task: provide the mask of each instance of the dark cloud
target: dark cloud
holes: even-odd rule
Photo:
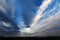
[[[3,31],[7,30],[5,31],[7,32],[18,31],[19,29],[17,25],[14,21],[15,20],[12,20],[8,15],[7,17],[7,13],[6,15],[1,9],[0,12],[0,29]],[[3,24],[3,22],[7,24],[9,23],[10,26],[9,27]]]

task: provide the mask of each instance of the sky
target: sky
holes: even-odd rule
[[[11,26],[13,26],[13,27],[11,27],[12,29],[15,28],[15,29],[19,27],[22,28],[26,27],[27,24],[29,26],[31,23],[33,18],[34,18],[35,15],[36,15],[36,11],[38,10],[38,8],[42,2],[43,0],[39,0],[37,1],[37,0],[0,0],[0,10],[2,11],[0,13],[1,15],[0,15],[2,19],[1,20],[4,20],[5,22],[2,22],[1,25],[7,26],[6,27],[10,27],[10,26],[8,26],[9,25],[8,23],[10,23]],[[6,15],[3,17],[3,15]],[[39,3],[38,1],[40,1]],[[7,20],[7,22],[5,20]],[[15,25],[15,27],[13,25]],[[3,27],[3,29],[5,28]],[[7,22],[9,22],[7,23]],[[2,14],[1,13],[2,13]],[[7,30],[7,29],[6,29]]]
[[[39,6],[41,5],[43,0],[19,0],[21,1],[17,0],[16,3],[17,3],[16,10],[16,14],[17,20],[16,18],[18,25],[23,24],[24,25],[28,25],[29,26],[31,24],[32,20],[36,14],[36,10],[37,11]],[[38,3],[38,1],[39,1],[39,2]],[[23,22],[25,23],[22,23]]]
[[[35,17],[34,22],[32,23],[33,25],[36,21],[36,24],[38,20],[42,21],[50,17],[51,16],[55,15],[55,13],[56,15],[58,11],[59,13],[60,7],[59,3],[60,5],[60,1],[58,0],[52,0],[54,1],[50,0],[51,1],[47,0],[49,1],[46,0],[46,2],[42,2],[44,3],[40,6],[40,9],[38,9],[37,14]],[[48,2],[48,3],[47,4],[47,2]],[[51,2],[51,3],[50,4],[50,2]],[[59,9],[58,10],[58,8],[59,8]]]
[[[60,25],[58,24],[59,22],[57,20],[60,20],[60,16],[59,16],[60,15],[60,0],[45,0],[45,1],[43,1],[42,5],[40,6],[40,8],[38,9],[37,14],[35,17],[34,20],[33,19],[32,26],[31,27],[34,30],[36,31],[37,30],[38,31],[40,28],[42,32],[42,30],[47,30],[48,29],[48,30],[55,27],[58,27],[59,28],[60,26],[54,26],[54,25]],[[46,4],[45,4],[46,1]],[[46,28],[46,29],[43,29]],[[44,7],[44,8],[43,7]],[[58,16],[59,16],[59,17]],[[57,30],[58,30],[58,29]]]
[[[16,29],[18,26],[19,28],[26,28],[28,24],[28,26],[32,26],[30,28],[34,29],[35,32],[38,29],[38,30],[41,29],[41,30],[49,29],[50,27],[54,27],[54,25],[57,25],[58,26],[59,25],[60,26],[58,23],[60,23],[60,22],[58,22],[60,20],[59,18],[60,18],[60,0],[6,0],[4,1],[4,0],[0,0],[0,3],[1,5],[0,5],[0,10],[2,11],[0,13],[1,14],[0,17],[2,17],[0,18],[1,19],[0,22],[2,25],[4,25],[4,26],[10,26],[8,25],[10,22],[11,26],[13,26],[13,28],[15,28]],[[1,21],[1,20],[4,20],[4,21]],[[57,21],[58,18],[59,20]],[[1,13],[3,13],[2,15]],[[7,20],[6,22],[5,20]],[[14,27],[16,25],[16,27]],[[1,28],[4,29],[4,28]],[[31,29],[29,31],[32,32],[30,31]],[[56,24],[55,23],[56,22]],[[39,26],[37,27],[37,26]],[[3,17],[4,16],[4,17]],[[2,18],[2,19],[1,19]],[[55,20],[56,19],[56,20]],[[58,23],[57,23],[58,22]],[[1,27],[2,27],[2,26]],[[12,28],[12,27],[11,27]],[[41,28],[42,28],[42,29]],[[44,28],[45,28],[45,29]],[[24,31],[24,30],[23,31]]]

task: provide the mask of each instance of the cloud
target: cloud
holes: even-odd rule
[[[35,13],[37,13],[34,19],[33,20],[32,24],[31,25],[32,28],[38,20],[42,17],[42,14],[44,11],[52,1],[53,0],[44,0],[42,4],[39,8],[37,12]]]
[[[58,2],[55,1],[56,4],[55,5],[50,11],[47,10],[47,11],[44,12],[44,10],[43,10],[44,14],[42,15],[43,20],[42,21],[39,21],[39,20],[41,20],[39,16],[41,15],[37,15],[37,17],[39,17],[39,20],[35,18],[36,20],[38,20],[37,22],[34,21],[34,23],[37,23],[34,26],[31,27],[32,29],[35,29],[35,30],[38,29],[40,27],[40,28],[43,28],[45,25],[48,25],[49,21],[51,21],[55,17],[55,15],[58,15],[59,14],[60,15],[60,11],[59,11],[60,9],[58,9],[60,7]],[[43,18],[44,16],[46,16],[46,19]],[[60,18],[58,16],[56,16],[57,18]],[[51,24],[51,25],[54,25],[54,24]],[[39,11],[40,13],[42,12]],[[48,16],[50,16],[49,18]],[[54,20],[56,20],[55,18]],[[44,21],[46,21],[44,22]],[[37,27],[37,26],[39,26]],[[35,28],[36,27],[36,29]],[[52,4],[51,4],[52,5]],[[51,6],[50,6],[51,7]],[[46,9],[46,8],[45,8]],[[49,9],[49,8],[48,8]],[[47,13],[48,12],[48,13]],[[52,16],[53,16],[53,17]],[[48,18],[47,18],[48,17]],[[52,18],[51,18],[52,17]],[[48,21],[48,22],[47,21]],[[33,24],[33,23],[32,23]],[[50,25],[50,24],[49,24]]]
[[[60,24],[60,21],[59,21],[60,20],[60,5],[59,5],[60,3],[58,1],[54,1],[55,2],[55,5],[49,10],[49,5],[52,5],[52,3],[51,3],[52,1],[48,2],[46,1],[47,3],[46,7],[45,6],[43,6],[42,7],[40,6],[40,9],[38,9],[37,14],[35,17],[32,24],[31,27],[30,27],[31,29],[29,30],[26,29],[27,30],[27,33],[30,33],[33,32],[33,33],[36,32],[36,34],[31,34],[35,36],[36,35],[37,36],[37,35],[41,35],[42,36],[45,35],[45,33],[46,33],[46,35],[48,34],[48,36],[51,31],[55,30],[56,27],[59,28],[60,25],[59,24]],[[49,33],[46,32],[47,29],[47,31],[50,30],[50,32]],[[46,16],[46,19],[43,18],[43,16]],[[41,21],[41,19],[40,19],[42,16],[43,20]],[[43,12],[45,13],[42,15]],[[44,4],[44,1],[42,5]],[[50,29],[53,29],[53,30],[50,30]],[[43,7],[45,7],[44,9]],[[48,10],[46,11],[46,9]],[[58,31],[58,29],[56,29]],[[30,31],[30,32],[28,32],[28,31]],[[42,11],[41,11],[42,8]],[[48,17],[48,16],[50,16]],[[34,25],[32,26],[32,25]],[[38,34],[36,35],[36,34]],[[51,6],[50,6],[51,7]],[[59,8],[59,9],[58,8]],[[48,12],[48,13],[47,13]],[[31,31],[30,30],[31,30]],[[45,32],[45,33],[44,32]],[[43,34],[42,34],[43,33]],[[52,34],[52,33],[51,34]]]

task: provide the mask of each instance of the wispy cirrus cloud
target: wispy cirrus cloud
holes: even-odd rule
[[[35,13],[37,13],[34,19],[33,18],[33,23],[32,21],[31,27],[35,25],[35,24],[42,16],[42,14],[44,11],[52,1],[53,0],[44,0],[42,4],[39,8],[37,12]]]
[[[54,28],[54,25],[59,25],[58,23],[60,23],[56,20],[60,20],[60,5],[59,1],[55,0],[45,0],[39,8],[37,12],[35,13],[37,13],[34,19],[33,20],[33,21],[30,28],[32,28],[29,30],[33,30],[29,32],[33,32],[36,31],[36,33],[39,29],[39,32],[45,30],[52,28]],[[40,19],[43,18],[42,20]],[[46,1],[46,5],[45,3]],[[53,3],[54,3],[54,4],[53,5]],[[56,22],[56,23],[55,24],[55,22]],[[55,26],[55,27],[56,27],[57,26]]]

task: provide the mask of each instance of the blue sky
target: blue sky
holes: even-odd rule
[[[30,25],[34,21],[37,24],[32,26],[32,28],[38,28],[39,29],[39,27],[41,28],[42,27],[44,26],[44,28],[46,27],[47,28],[49,26],[49,28],[54,26],[53,25],[55,25],[55,22],[57,22],[55,19],[52,21],[49,19],[47,23],[45,19],[48,19],[49,17],[54,16],[54,14],[56,19],[57,19],[57,16],[55,14],[60,14],[60,0],[52,0],[52,2],[49,3],[48,1],[48,5],[45,5],[43,8],[42,7],[41,5],[44,5],[44,4],[47,3],[48,0],[45,3],[42,4],[42,2],[44,2],[45,0],[9,0],[6,2],[7,3],[6,5],[7,5],[7,10],[6,10],[8,14],[5,15],[3,11],[0,12],[1,13],[0,17],[1,17],[0,23],[1,25],[0,25],[1,27],[0,28],[2,28],[4,31],[5,29],[8,30],[8,28],[6,29],[7,26],[8,25],[8,23],[11,23],[9,25],[12,25],[10,26],[11,28],[9,29],[10,32],[13,29],[16,31],[16,29],[18,30],[18,25],[19,25],[19,27],[22,27],[23,28],[25,25]],[[11,12],[13,11],[14,15],[15,15],[15,17],[11,16],[12,15]],[[42,21],[45,20],[45,23],[43,22],[43,24],[40,24],[41,22]],[[37,22],[36,22],[33,20],[34,18],[37,19]],[[36,14],[40,14],[41,13],[41,15],[37,15],[37,17],[35,18]],[[4,23],[7,24],[7,25],[4,25]],[[52,26],[51,26],[51,24],[48,23],[52,23]],[[44,26],[45,25],[47,24],[48,26]],[[44,8],[45,7],[47,6],[47,8]],[[40,7],[42,8],[39,10]],[[41,9],[42,9],[42,12],[41,12]],[[40,11],[40,12],[37,12],[37,11]],[[58,19],[60,18],[60,15]],[[13,6],[11,4],[13,4]],[[2,8],[4,8],[3,6]],[[15,7],[15,9],[13,7]],[[41,18],[39,18],[40,16]],[[57,23],[56,24],[58,26]],[[6,6],[4,5],[4,6]],[[58,23],[60,23],[58,22]],[[35,30],[37,30],[35,29]],[[13,9],[13,10],[12,10]],[[44,10],[45,9],[45,10]],[[1,13],[2,12],[2,13]],[[38,18],[38,19],[37,18]],[[53,19],[53,18],[52,18]],[[49,21],[50,20],[50,21]],[[55,21],[54,21],[55,20]],[[50,21],[51,21],[51,22]],[[50,26],[49,26],[50,25]],[[5,27],[6,26],[6,27]],[[34,27],[33,27],[34,26]],[[37,26],[38,26],[38,27]],[[24,30],[23,30],[24,31]]]
[[[15,13],[14,14],[15,14],[15,18],[13,18],[11,17],[11,12],[12,11],[11,8],[8,8],[8,14],[12,19],[15,20],[16,23],[18,25],[18,24],[20,25],[19,23],[21,22],[24,22],[24,24],[26,24],[26,25],[30,25],[30,23],[32,23],[32,21],[35,16],[39,6],[39,8],[43,1],[45,0],[14,0],[12,1],[13,0],[7,1],[7,3],[11,3],[12,4],[13,3],[13,6],[15,6]],[[51,15],[54,15],[54,14],[59,11],[60,8],[60,6],[57,5],[60,3],[60,0],[53,0],[52,3],[50,5],[48,5],[48,7],[43,11],[43,13],[42,13],[43,17],[40,20],[44,20],[45,18],[50,17]],[[51,11],[53,8],[56,7],[56,9],[54,11]],[[9,7],[12,6],[9,4],[10,6],[7,7]],[[55,3],[58,2],[58,4]],[[50,10],[48,11],[48,10]],[[51,12],[50,11],[51,11]],[[46,13],[45,13],[46,12]],[[44,15],[43,14],[44,14]]]
[[[17,20],[17,22],[20,25],[19,23],[22,21],[23,22],[25,23],[23,25],[26,24],[26,25],[30,25],[31,22],[32,22],[32,19],[35,17],[37,11],[39,6],[40,7],[40,6],[44,0],[18,0],[16,1],[17,4],[16,4],[16,20]],[[42,15],[44,16],[40,20],[44,20],[45,18],[47,18],[57,13],[56,12],[58,12],[60,10],[58,9],[59,7],[56,3],[57,1],[59,5],[59,2],[60,2],[59,0],[54,0],[52,2],[50,5],[48,5],[48,7],[43,12]],[[51,11],[52,9],[54,9],[54,7],[56,7],[56,9],[54,11]],[[47,12],[45,13],[45,12]],[[48,10],[49,10],[49,11]],[[50,11],[51,11],[51,12]],[[43,14],[44,14],[44,15]],[[22,19],[22,20],[21,20]]]
[[[16,4],[16,20],[17,20],[17,22],[19,24],[20,22],[23,21],[26,25],[29,25],[31,22],[33,18],[36,15],[36,12],[38,10],[38,7],[40,6],[43,0],[18,0],[16,1],[17,4]],[[21,19],[22,19],[22,20]],[[20,21],[21,20],[21,21]]]

